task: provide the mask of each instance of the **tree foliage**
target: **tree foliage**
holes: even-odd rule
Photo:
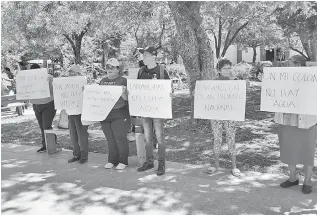
[[[309,60],[317,60],[316,56],[317,42],[317,1],[311,2],[303,1],[301,2],[286,2],[275,10],[274,17],[278,25],[280,25],[283,30],[285,35],[288,39],[289,45],[292,50],[296,51],[305,57]],[[295,37],[298,37],[305,52],[302,51],[295,47],[293,42]]]
[[[215,49],[217,58],[224,57],[229,46],[233,44],[236,38],[241,32],[246,27],[259,19],[264,19],[265,17],[272,8],[264,2],[244,2],[236,1],[238,2],[222,1],[221,2],[215,1],[212,1],[204,3],[202,13],[204,17],[204,24],[214,44]]]

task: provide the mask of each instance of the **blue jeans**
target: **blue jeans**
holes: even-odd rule
[[[158,144],[158,161],[161,162],[165,162],[165,158],[166,146],[163,140],[163,133],[164,133],[163,129],[164,123],[164,119],[150,118],[142,118],[142,122],[144,131],[146,145],[145,150],[146,148],[146,161],[150,163],[154,163],[153,148],[153,135],[154,137],[153,130],[153,126],[155,127],[154,128]]]

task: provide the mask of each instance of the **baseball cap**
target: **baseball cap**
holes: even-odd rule
[[[140,49],[139,52],[143,54],[145,52],[147,52],[151,54],[156,56],[157,54],[157,49],[152,46],[149,46],[144,49]]]
[[[109,61],[106,62],[106,65],[110,65],[116,67],[120,66],[119,65],[119,61],[115,58],[111,58],[107,60]]]

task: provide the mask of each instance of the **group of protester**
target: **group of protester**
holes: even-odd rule
[[[278,135],[282,162],[288,164],[290,175],[289,179],[280,184],[281,187],[285,188],[300,184],[296,172],[296,164],[304,164],[305,178],[302,188],[302,192],[306,194],[312,192],[312,183],[311,179],[313,169],[317,135],[316,125],[317,121],[316,116],[305,115],[276,113],[275,120],[279,124],[279,131]],[[121,76],[119,70],[119,63],[117,59],[112,58],[107,61],[106,66],[107,75],[104,76],[99,83],[101,85],[112,85],[123,86],[122,94],[120,98],[113,107],[106,119],[100,119],[103,132],[108,142],[108,163],[104,166],[107,170],[116,167],[117,170],[122,170],[128,166],[129,147],[127,136],[131,123],[129,111],[128,100],[127,79]],[[154,130],[158,145],[158,164],[157,175],[161,175],[165,174],[165,158],[166,146],[164,140],[164,119],[142,117],[142,120],[146,145],[146,160],[143,165],[136,170],[142,172],[154,168],[153,144]],[[216,173],[219,169],[219,155],[221,154],[222,134],[224,128],[228,147],[232,162],[232,175],[238,177],[242,174],[236,164],[235,131],[236,133],[237,122],[226,120],[211,120],[211,125],[213,136],[213,146],[214,164],[210,165],[205,171],[209,174]],[[87,162],[88,158],[88,125],[83,125],[81,119],[81,114],[74,114],[68,111],[70,136],[73,146],[73,157],[67,161],[70,163],[77,161],[82,164]],[[42,152],[46,151],[44,135],[44,129],[52,129],[52,122],[56,112],[54,106],[52,80],[54,79],[49,74],[50,97],[42,99],[32,100],[33,108],[41,130],[42,136],[42,146],[37,152]],[[137,79],[169,79],[167,71],[156,63],[157,50],[153,47],[138,50],[143,56],[143,64],[139,70]],[[232,64],[228,59],[223,59],[218,62],[217,67],[218,73],[217,80],[227,80],[231,79],[231,70]],[[294,67],[306,66],[306,60],[302,56],[296,55],[288,59],[289,66]],[[69,69],[69,76],[81,76],[83,74],[78,66],[74,65]],[[32,66],[31,70],[40,66]],[[310,122],[303,125],[300,121],[305,122]]]

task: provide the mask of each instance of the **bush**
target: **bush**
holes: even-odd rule
[[[250,78],[251,78],[251,72],[252,66],[245,62],[240,62],[242,63],[237,64],[232,67],[233,72],[232,76],[234,77],[232,78],[236,78],[240,80],[246,80]]]

